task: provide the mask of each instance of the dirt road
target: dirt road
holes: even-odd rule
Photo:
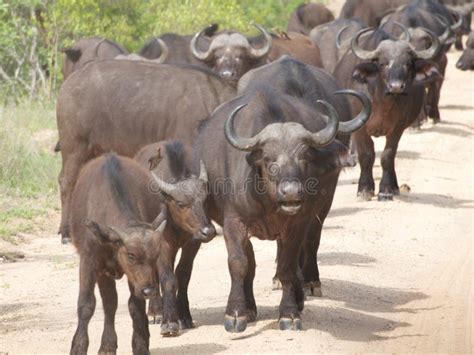
[[[425,125],[421,132],[407,132],[402,139],[397,160],[398,181],[410,185],[412,191],[388,203],[356,201],[356,184],[359,168],[349,169],[342,173],[333,208],[323,231],[319,260],[323,286],[323,297],[307,299],[303,316],[304,332],[281,332],[277,330],[278,304],[282,293],[271,290],[271,278],[274,272],[275,244],[254,240],[257,264],[255,287],[259,315],[257,323],[251,324],[243,334],[235,335],[227,334],[223,327],[223,314],[230,285],[223,239],[219,237],[203,247],[197,258],[190,287],[190,297],[196,328],[172,339],[161,339],[158,326],[151,326],[151,352],[181,353],[304,352],[308,353],[325,352],[469,353],[473,351],[473,186],[474,72],[460,72],[454,68],[457,52],[449,55],[450,62],[442,95],[442,123],[435,126]],[[78,260],[72,246],[62,246],[54,232],[59,222],[59,216],[53,215],[50,222],[51,228],[20,247],[27,257],[15,263],[0,263],[0,353],[67,353],[76,325],[76,304],[78,288]],[[128,290],[124,279],[119,284],[119,307],[116,320],[120,353],[130,353],[131,325],[126,304]],[[91,354],[98,350],[103,319],[99,301],[89,329]],[[380,179],[381,169],[377,162],[374,175]],[[384,140],[378,140],[377,147],[379,153]]]

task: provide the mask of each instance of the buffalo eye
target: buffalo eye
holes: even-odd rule
[[[136,258],[134,254],[132,253],[128,253],[127,257],[130,264],[134,264],[136,262]]]
[[[186,205],[185,204],[181,202],[177,202],[177,205],[180,210],[181,208],[181,210],[186,208]]]

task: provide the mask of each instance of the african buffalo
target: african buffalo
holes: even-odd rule
[[[204,203],[207,197],[207,173],[204,165],[200,163],[199,175],[192,174],[188,154],[181,143],[177,141],[165,141],[144,146],[133,158],[146,168],[150,168],[155,183],[152,187],[154,191],[159,191],[163,203],[161,213],[168,219],[162,235],[160,267],[160,280],[164,294],[161,298],[158,291],[150,300],[148,314],[156,322],[161,318],[161,335],[166,336],[174,336],[178,334],[178,329],[186,329],[194,327],[190,311],[187,290],[191,275],[194,258],[199,249],[201,242],[208,242],[217,234],[213,225],[204,213]],[[177,252],[182,247],[181,257],[176,269],[176,276],[174,276],[174,262]]]
[[[317,27],[316,27],[311,31],[309,36],[311,40],[320,50],[323,68],[332,74],[339,60],[347,51],[350,47],[350,41],[353,35],[366,26],[361,21],[352,19],[339,19]]]
[[[392,10],[411,1],[409,0],[346,0],[346,1],[341,10],[339,18],[344,19],[359,19],[365,24],[370,27],[377,27],[384,16]]]
[[[307,36],[313,28],[320,25],[334,20],[334,16],[330,10],[326,8],[323,4],[313,3],[309,3],[307,4],[300,4],[295,11],[291,14],[287,28],[288,32],[295,32],[303,34]]]
[[[394,35],[405,31],[410,38],[410,42],[416,50],[422,50],[432,46],[431,37],[424,29],[428,29],[439,37],[440,46],[438,51],[431,60],[436,63],[441,74],[439,78],[427,85],[427,95],[425,105],[425,112],[427,116],[432,118],[434,123],[440,122],[439,102],[441,89],[447,64],[447,52],[455,39],[454,35],[454,26],[450,27],[444,17],[437,15],[433,15],[419,6],[416,1],[398,10],[386,17],[381,27],[388,33]]]
[[[193,56],[190,49],[190,45],[193,35],[180,35],[172,33],[166,33],[156,37],[154,37],[147,42],[139,51],[139,55],[147,59],[151,59],[164,58],[163,62],[173,64],[184,64],[203,65],[202,61],[199,60]],[[202,50],[210,45],[210,37],[214,36],[214,35],[218,28],[218,24],[213,24],[205,29],[198,43],[198,47]]]
[[[254,25],[262,34],[264,39],[262,46],[257,48],[251,45],[248,39],[240,33],[235,31],[223,31],[213,37],[208,49],[202,50],[197,44],[201,37],[210,27],[205,28],[197,33],[191,41],[190,45],[191,51],[195,58],[214,70],[221,77],[234,85],[236,85],[241,76],[251,69],[258,66],[265,64],[267,55],[269,54],[272,47],[272,37],[262,26]]]
[[[466,47],[464,51],[459,59],[456,64],[456,67],[461,70],[474,70],[474,32],[472,31],[471,31],[466,42]]]
[[[312,244],[308,249],[316,253],[316,245],[319,241],[322,224],[330,208],[340,169],[347,164],[347,135],[342,142],[335,140],[337,132],[349,133],[363,126],[370,113],[370,103],[366,96],[357,92],[339,89],[334,80],[328,73],[285,56],[276,61],[251,71],[244,76],[239,83],[239,96],[225,103],[215,110],[211,116],[202,123],[195,145],[195,166],[201,158],[207,167],[211,195],[208,198],[208,216],[223,226],[232,284],[225,314],[225,329],[231,332],[241,332],[246,329],[247,323],[256,320],[257,310],[253,292],[253,282],[256,264],[250,236],[256,236],[261,239],[277,240],[281,247],[278,255],[277,274],[283,286],[283,293],[280,306],[279,329],[302,329],[300,314],[304,305],[304,293],[301,281],[297,275],[300,248],[304,242]],[[351,120],[347,100],[338,94],[353,94],[364,103],[364,111]],[[318,278],[315,261],[313,260],[311,277]]]
[[[392,200],[394,195],[399,194],[399,188],[395,171],[395,158],[399,142],[404,130],[414,122],[423,107],[424,97],[424,86],[432,80],[437,80],[440,74],[435,64],[430,61],[436,54],[440,45],[438,37],[428,30],[424,30],[431,35],[431,46],[423,50],[417,50],[406,39],[394,40],[381,29],[362,29],[352,40],[351,45],[352,50],[343,57],[336,68],[335,73],[340,85],[364,91],[371,97],[373,110],[370,118],[365,126],[352,135],[355,143],[361,168],[361,172],[358,188],[358,195],[363,199],[370,200],[374,194],[375,187],[372,171],[375,158],[374,146],[371,136],[386,136],[386,144],[381,159],[383,174],[380,184],[379,200]],[[372,32],[363,39],[363,43],[359,45],[359,37]],[[358,107],[353,102],[353,109]]]
[[[94,60],[112,59],[121,54],[128,54],[128,52],[122,47],[113,41],[99,37],[94,37],[80,40],[71,46],[60,50],[65,53],[65,59],[61,70],[64,80],[73,72],[83,67],[87,63]]]
[[[112,154],[100,157],[88,163],[82,170],[72,194],[70,221],[72,240],[80,256],[80,281],[77,311],[78,315],[78,324],[71,346],[70,354],[87,354],[89,342],[88,333],[88,324],[94,313],[96,301],[94,294],[95,283],[98,284],[104,311],[104,326],[99,354],[115,353],[117,348],[117,335],[114,328],[114,320],[118,302],[115,280],[121,279],[124,274],[127,276],[130,293],[128,305],[133,324],[132,348],[134,354],[149,354],[149,335],[148,324],[145,308],[145,299],[153,296],[159,288],[157,277],[157,267],[160,263],[162,234],[166,224],[165,218],[154,213],[160,210],[160,201],[149,190],[149,176],[146,170],[132,160]]]
[[[62,169],[59,176],[62,208],[62,215],[60,232],[65,243],[69,235],[67,223],[70,194],[82,166],[89,160],[105,152],[114,151],[123,156],[132,156],[144,145],[165,139],[174,138],[183,140],[191,144],[198,122],[212,112],[217,106],[235,95],[235,90],[216,75],[208,70],[189,66],[159,65],[143,62],[111,60],[91,63],[73,74],[61,87],[57,101],[57,120],[62,158]]]

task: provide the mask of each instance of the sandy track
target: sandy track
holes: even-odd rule
[[[230,284],[227,268],[224,242],[221,237],[204,246],[198,255],[190,288],[191,308],[197,328],[170,339],[161,339],[158,326],[151,326],[151,348],[153,352],[179,353],[254,352],[337,352],[470,353],[473,348],[473,192],[473,185],[474,74],[454,70],[454,63],[460,53],[449,53],[450,62],[441,101],[442,123],[436,126],[424,125],[422,132],[407,132],[402,139],[397,162],[398,180],[411,186],[411,192],[389,203],[357,202],[355,196],[359,167],[342,172],[333,208],[323,231],[320,260],[324,297],[307,299],[303,316],[304,332],[281,332],[277,330],[278,305],[281,295],[279,291],[271,291],[271,278],[274,272],[275,243],[253,240],[257,263],[255,290],[259,314],[257,323],[251,324],[243,334],[228,335],[223,328],[223,315]],[[22,249],[26,256],[25,260],[13,263],[0,264],[0,353],[67,353],[76,325],[76,305],[78,286],[77,256],[71,246],[60,246],[58,237],[52,233],[59,223],[57,215],[49,231],[30,240]],[[116,321],[119,340],[119,352],[130,353],[131,325],[126,304],[128,289],[123,279],[119,284],[119,307]],[[90,353],[98,351],[103,318],[99,298],[96,313],[90,324]],[[374,175],[380,179],[381,169],[377,161]],[[379,152],[384,142],[380,139],[376,144]]]

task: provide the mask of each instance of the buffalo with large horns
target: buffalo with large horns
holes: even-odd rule
[[[307,242],[310,253],[304,259],[305,281],[319,281],[315,257],[323,222],[330,208],[341,168],[352,164],[347,148],[350,133],[362,127],[370,115],[370,102],[366,96],[356,91],[340,89],[328,73],[285,56],[276,61],[247,73],[239,83],[238,97],[221,105],[201,126],[195,147],[195,165],[201,158],[207,167],[210,190],[208,215],[223,226],[232,283],[225,314],[225,329],[230,332],[243,332],[248,323],[256,320],[257,309],[253,293],[253,282],[256,264],[250,236],[279,242],[281,250],[278,254],[277,275],[282,284],[283,293],[280,305],[279,329],[302,329],[300,314],[304,305],[303,285],[297,274],[300,249]],[[347,100],[344,95],[352,95],[362,103],[364,110],[352,119]]]
[[[400,193],[395,168],[395,158],[399,142],[404,130],[414,122],[423,107],[425,91],[424,86],[428,83],[439,78],[440,74],[436,65],[431,60],[438,52],[440,45],[438,37],[426,28],[425,32],[431,36],[431,46],[422,50],[418,50],[405,38],[397,40],[391,38],[383,30],[370,28],[361,30],[352,40],[351,45],[352,51],[347,53],[338,64],[335,71],[336,77],[341,85],[363,91],[370,95],[373,108],[371,116],[365,126],[353,134],[353,138],[356,145],[361,171],[358,188],[358,195],[363,199],[371,199],[374,194],[375,186],[372,171],[375,158],[374,144],[370,136],[386,136],[386,145],[381,158],[383,173],[382,179],[380,183],[379,200],[392,200],[394,196]],[[352,109],[357,110],[359,106],[357,102],[352,102]],[[361,45],[359,39],[366,34]]]

